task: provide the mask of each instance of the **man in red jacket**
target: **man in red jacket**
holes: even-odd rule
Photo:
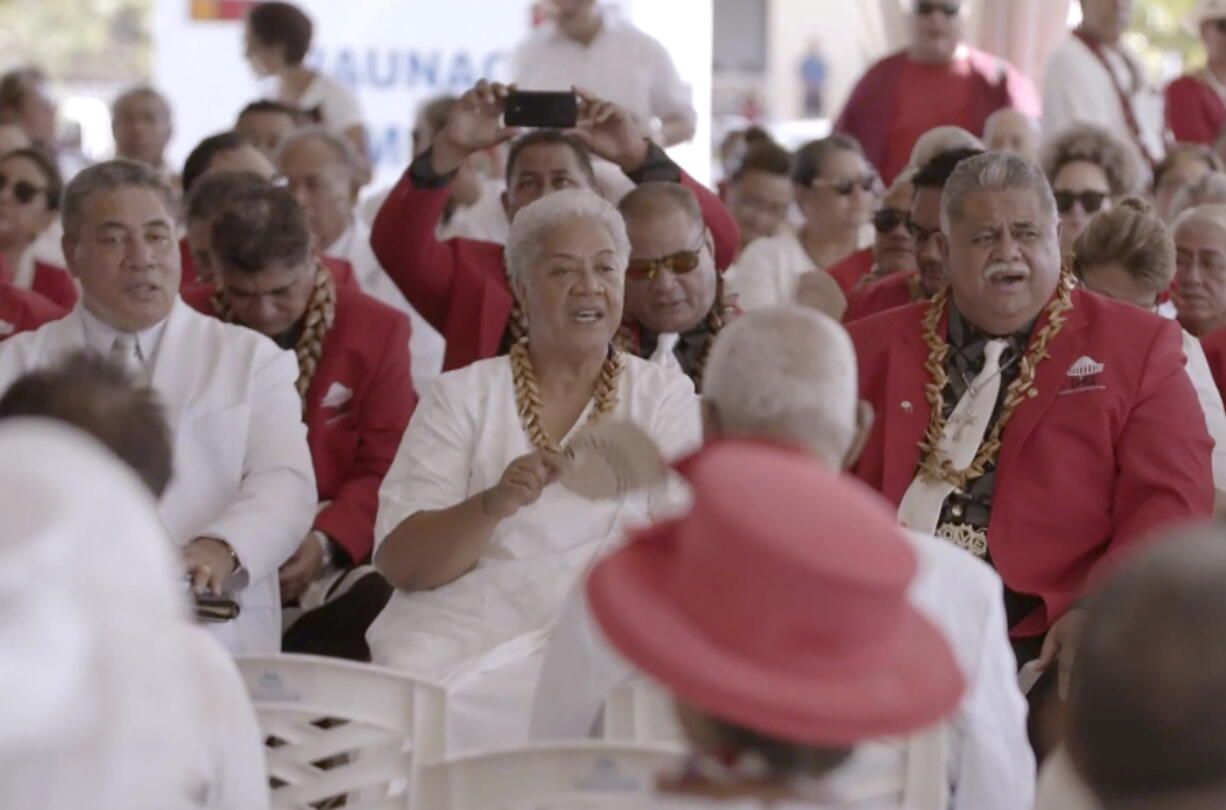
[[[1055,202],[1041,171],[1014,155],[990,153],[962,160],[946,185],[940,211],[949,286],[930,300],[870,317],[849,326],[859,359],[862,396],[874,406],[878,419],[854,472],[898,506],[901,523],[915,530],[938,534],[989,561],[1003,578],[1010,631],[1020,663],[1036,658],[1041,671],[1058,662],[1062,680],[1071,666],[1071,650],[1085,613],[1077,605],[1103,569],[1158,527],[1212,514],[1211,438],[1184,366],[1178,323],[1083,291],[1061,270]]]
[[[887,184],[907,163],[916,140],[927,131],[939,125],[957,125],[976,135],[982,135],[987,118],[998,109],[1013,107],[1034,118],[1039,118],[1039,97],[1031,81],[1004,60],[968,47],[962,41],[963,25],[970,3],[963,0],[914,0],[911,21],[911,44],[908,49],[891,55],[874,64],[857,83],[833,130],[855,136]]]
[[[351,287],[338,286],[331,273],[313,257],[305,215],[288,191],[270,186],[237,189],[212,219],[210,242],[220,288],[211,298],[207,290],[190,293],[185,299],[199,310],[257,330],[298,355],[300,373],[298,385],[319,492],[320,507],[311,531],[279,572],[283,602],[298,600],[317,579],[335,569],[343,569],[365,562],[372,547],[378,487],[393,458],[417,400],[411,381],[408,348],[410,326],[406,316]]]
[[[438,240],[434,231],[447,201],[449,183],[470,154],[515,138],[518,130],[503,126],[501,118],[509,87],[481,82],[462,96],[432,146],[415,159],[379,211],[372,230],[371,244],[380,262],[416,310],[443,334],[446,341],[444,372],[505,351],[519,331],[504,267],[503,245],[464,239]],[[680,182],[694,192],[713,237],[716,266],[722,269],[730,263],[737,250],[739,237],[735,223],[717,197],[678,168],[659,147],[647,140],[633,116],[617,106],[580,93],[580,119],[574,131],[536,130],[512,142],[507,164],[507,187],[503,202],[510,219],[521,208],[550,192],[579,186],[600,190],[591,164],[592,153],[618,165],[633,182],[665,181]]]

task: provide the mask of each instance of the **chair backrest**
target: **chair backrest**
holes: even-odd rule
[[[544,744],[479,752],[423,766],[416,778],[414,810],[543,810],[547,808],[622,808],[651,794],[658,774],[680,764],[685,754],[678,748],[587,740]]]
[[[239,656],[237,663],[252,700],[263,733],[273,807],[282,810],[308,810],[313,807],[333,806],[343,799],[346,810],[402,810],[410,805],[410,776],[414,766],[441,756],[444,747],[443,728],[444,692],[440,687],[414,680],[392,670],[337,659],[303,655]]]
[[[901,804],[913,810],[947,810],[950,798],[948,771],[950,729],[945,723],[901,738],[875,740],[858,747],[850,762],[832,777],[832,782],[841,800],[860,803],[875,802]],[[641,676],[624,681],[612,690],[604,706],[604,738],[609,741],[643,744],[685,745],[684,737],[668,694],[661,686]]]

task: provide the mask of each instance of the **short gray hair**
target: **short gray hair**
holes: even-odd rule
[[[981,140],[970,132],[960,127],[945,124],[929,130],[919,137],[913,147],[908,166],[918,170],[939,155],[947,152],[970,149],[983,151],[985,147]]]
[[[1172,222],[1185,211],[1195,207],[1214,204],[1226,204],[1226,173],[1219,171],[1212,171],[1189,183],[1184,184],[1175,194],[1172,201],[1170,215]]]
[[[960,161],[946,184],[943,192],[941,210],[941,228],[948,234],[952,224],[962,218],[964,200],[969,194],[986,191],[1029,190],[1036,194],[1044,214],[1054,223],[1058,217],[1055,200],[1050,185],[1040,169],[1021,157],[1006,152],[989,152],[968,158]]]
[[[1184,210],[1177,216],[1171,224],[1171,233],[1173,237],[1186,224],[1193,221],[1205,222],[1215,226],[1222,230],[1226,231],[1226,204],[1209,204],[1192,207]]]
[[[837,463],[847,453],[855,433],[858,382],[855,352],[848,333],[834,319],[805,307],[791,305],[752,311],[731,322],[720,333],[713,346],[704,374],[702,396],[718,410],[721,430],[729,435],[770,437],[795,444]]]
[[[169,102],[165,96],[149,84],[141,84],[126,89],[112,100],[111,113],[112,117],[116,116],[121,105],[130,100],[142,96],[149,96],[156,99],[168,121],[172,118],[172,112]]]
[[[128,187],[145,188],[156,192],[161,197],[172,220],[175,212],[174,196],[169,186],[158,171],[145,163],[127,159],[118,158],[93,165],[81,171],[68,183],[63,195],[62,210],[63,228],[66,235],[71,238],[76,238],[84,217],[84,209],[88,200],[94,193]]]
[[[330,149],[351,175],[356,178],[361,177],[364,171],[362,162],[352,144],[348,139],[320,126],[312,126],[294,130],[279,145],[275,155],[275,160],[278,165],[287,151],[299,143],[306,141],[319,141]]]
[[[580,218],[598,221],[613,239],[616,265],[619,271],[623,271],[629,262],[630,245],[624,220],[612,204],[591,190],[583,189],[569,189],[548,194],[518,211],[512,221],[505,251],[508,272],[512,278],[520,278],[538,261],[545,234],[572,219]]]

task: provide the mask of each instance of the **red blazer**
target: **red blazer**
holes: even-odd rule
[[[1214,90],[1194,75],[1183,75],[1168,84],[1164,92],[1167,123],[1176,141],[1202,143],[1210,146],[1226,124],[1226,106]]]
[[[17,287],[6,281],[0,281],[0,341],[20,332],[33,330],[50,321],[57,320],[67,314],[67,310],[50,301],[43,296],[33,291]]]
[[[868,69],[855,86],[832,131],[853,135],[859,140],[869,161],[880,170],[884,163],[897,101],[896,91],[907,62],[907,53],[902,51],[884,58]],[[1007,61],[968,47],[968,60],[977,80],[965,121],[932,122],[965,125],[974,135],[981,135],[988,116],[1000,108],[1015,107],[1036,119],[1040,116],[1040,100],[1032,82]],[[893,177],[884,177],[885,182],[891,182]]]
[[[407,169],[380,209],[372,229],[371,244],[380,263],[413,307],[446,338],[443,371],[465,367],[473,362],[496,355],[511,312],[512,300],[505,276],[502,244],[459,238],[439,241],[435,231],[447,200],[448,188],[424,189],[415,186]],[[734,220],[713,193],[683,172],[680,181],[695,194],[714,239],[716,267],[722,271],[733,261],[739,244],[739,232]]]
[[[848,295],[848,305],[843,318],[844,323],[850,323],[891,309],[915,303],[912,285],[917,273],[913,272],[896,272],[863,286]]]
[[[393,460],[418,398],[411,381],[409,351],[410,323],[405,315],[353,288],[338,286],[334,324],[326,337],[320,362],[306,395],[305,420],[320,502],[330,502],[317,515],[314,525],[341,546],[355,564],[371,555],[379,486]],[[185,300],[198,311],[211,315],[210,290],[192,292]]]
[[[74,307],[78,298],[78,291],[71,275],[65,268],[35,260],[34,275],[30,289],[67,311]]]
[[[873,249],[869,247],[857,251],[851,254],[827,268],[827,272],[834,278],[845,295],[850,293],[864,276],[871,272],[874,262]]]
[[[1010,589],[1042,598],[1043,606],[1011,628],[1011,636],[1028,637],[1044,633],[1085,591],[1095,577],[1116,558],[1158,527],[1211,516],[1214,499],[1210,455],[1213,446],[1195,391],[1185,372],[1179,324],[1135,307],[1077,290],[1065,324],[1036,371],[1037,396],[1019,404],[1005,430],[998,460],[988,537],[992,563]],[[877,421],[854,472],[897,506],[915,474],[920,442],[931,413],[925,398],[927,350],[921,339],[921,319],[930,304],[922,302],[860,321],[849,327],[859,360],[861,395],[876,409]],[[1096,376],[1073,378],[1069,369],[1085,357],[1104,366]]]
[[[186,238],[181,238],[179,245],[182,272],[180,286],[180,292],[185,299],[189,296],[195,297],[202,294],[206,296],[211,293],[212,285],[208,282],[201,282],[196,279],[194,264]],[[343,258],[319,255],[319,260],[331,271],[338,286],[359,288],[351,264]],[[208,289],[210,293],[198,293],[194,292],[196,288]]]

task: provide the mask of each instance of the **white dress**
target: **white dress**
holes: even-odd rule
[[[370,228],[356,215],[347,230],[324,251],[324,255],[339,258],[349,262],[357,282],[362,291],[408,316],[412,325],[409,346],[412,363],[411,373],[415,389],[420,391],[441,373],[445,349],[445,339],[428,321],[415,310],[380,264],[370,245]]]
[[[451,583],[428,592],[397,592],[366,634],[375,662],[448,687],[447,740],[450,754],[475,745],[511,744],[525,740],[539,654],[567,594],[606,546],[617,541],[628,526],[644,525],[676,504],[681,494],[669,487],[630,495],[615,501],[587,501],[557,484],[548,487],[537,502],[499,524],[475,568]],[[534,451],[516,413],[510,363],[506,356],[484,360],[444,374],[424,393],[381,489],[375,532],[376,546],[405,518],[419,511],[448,508],[496,484],[510,461]],[[612,418],[630,420],[650,434],[670,459],[698,445],[701,431],[698,403],[691,381],[682,375],[627,355]]]

